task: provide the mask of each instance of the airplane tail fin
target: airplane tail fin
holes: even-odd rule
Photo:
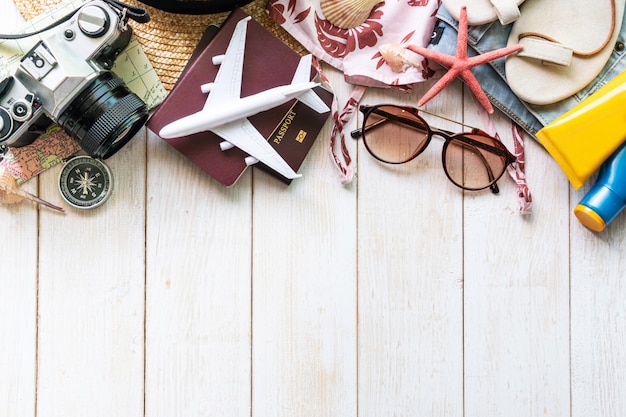
[[[311,71],[312,55],[309,54],[302,57],[296,70],[291,84],[304,83],[308,83],[311,79]],[[329,108],[313,90],[309,90],[298,96],[298,100],[319,113],[330,112]]]

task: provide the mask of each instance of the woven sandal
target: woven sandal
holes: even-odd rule
[[[598,75],[610,57],[621,27],[624,11],[625,0],[597,0],[592,3],[586,0],[528,0],[524,3],[522,16],[512,25],[508,44],[522,44],[523,48],[520,52],[507,56],[505,67],[507,81],[512,91],[521,99],[532,104],[544,105],[555,103],[580,91]]]
[[[525,0],[443,0],[442,2],[448,12],[458,21],[459,19],[459,11],[462,6],[467,6],[468,20],[468,25],[483,25],[498,20],[504,25],[511,23],[520,17],[519,5]]]

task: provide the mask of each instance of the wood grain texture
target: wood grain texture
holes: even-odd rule
[[[153,416],[192,415],[243,415],[250,409],[251,267],[251,192],[248,173],[235,188],[225,189],[155,135],[149,134],[146,258],[147,266],[146,295],[146,414]]]
[[[37,365],[37,341],[38,243],[38,223],[39,213],[36,207],[28,202],[24,201],[17,205],[0,207],[0,229],[5,242],[2,246],[2,267],[0,267],[0,336],[0,397],[5,399],[0,404],[0,416],[27,415],[34,415],[35,409]],[[35,183],[26,185],[28,192],[36,193],[37,187]]]
[[[356,219],[355,215],[356,193],[353,186],[342,186],[328,156],[327,141],[332,126],[329,119],[301,169],[302,177],[286,187],[264,173],[254,171],[253,228],[253,292],[253,344],[252,415],[280,416],[356,415]],[[348,96],[345,88],[335,92],[342,97]]]
[[[538,145],[526,138],[528,184],[534,196],[533,213],[526,217],[517,213],[516,186],[506,173],[500,181],[500,195],[468,195],[465,200],[464,242],[465,276],[464,318],[465,328],[465,392],[467,416],[501,415],[514,416],[542,415],[561,416],[569,414],[569,288],[568,183],[556,165]],[[510,122],[503,117],[492,117],[499,133],[509,149],[513,150]],[[468,124],[482,126],[471,98],[465,101],[465,120]]]
[[[141,131],[127,146],[106,162],[110,167],[114,177],[114,192],[106,204],[106,210],[84,210],[68,208],[68,213],[63,216],[52,213],[41,213],[39,228],[39,302],[37,411],[40,416],[65,414],[72,415],[87,415],[95,412],[112,416],[137,415],[143,411],[145,263],[145,177],[146,173],[145,132]],[[50,199],[58,195],[57,184],[60,166],[56,166],[42,177],[42,196]]]
[[[343,187],[328,154],[329,122],[300,170],[303,177],[286,186],[257,169],[249,169],[234,187],[225,189],[149,131],[142,131],[128,146],[107,161],[117,182],[111,200],[94,211],[69,209],[64,215],[30,205],[0,206],[0,225],[4,239],[0,280],[0,417],[29,416],[275,416],[315,416],[620,417],[626,414],[626,357],[624,255],[626,221],[621,215],[602,234],[587,231],[572,215],[572,209],[596,179],[574,192],[557,165],[539,144],[526,137],[527,174],[534,202],[531,216],[517,214],[516,187],[507,176],[499,180],[500,194],[464,192],[448,181],[441,167],[441,142],[435,138],[424,154],[408,164],[393,167],[379,163],[366,153],[362,141],[347,139],[357,165],[356,181]],[[429,110],[480,127],[472,98],[460,82],[455,82],[427,105]],[[414,105],[430,85],[426,82],[408,93],[369,89],[363,103],[389,102]],[[61,202],[56,182],[61,167],[55,167],[26,184],[27,189],[52,202]],[[352,90],[339,72],[324,66],[342,106]],[[10,0],[0,0],[2,27],[14,26],[20,20]],[[509,121],[496,114],[493,119],[505,144],[512,149]],[[455,131],[456,125],[428,118],[435,126]],[[346,130],[358,126],[360,114]]]
[[[570,227],[572,254],[570,259],[571,281],[571,359],[572,415],[576,417],[588,415],[599,416],[618,416],[626,413],[626,334],[623,317],[626,313],[626,284],[624,280],[626,268],[624,252],[625,240],[626,220],[622,214],[616,218],[603,233],[597,234],[589,231],[573,221]],[[571,193],[570,212],[595,182],[595,176],[580,190]]]
[[[359,411],[362,416],[394,415],[399,416],[433,415],[442,416],[457,416],[463,413],[463,345],[462,309],[463,295],[463,192],[447,180],[441,164],[442,142],[437,136],[420,156],[406,164],[393,166],[380,163],[368,154],[363,144],[359,143],[358,211],[359,277]],[[368,91],[364,103],[374,104],[392,101],[414,106],[427,86],[419,86],[411,96],[379,90]],[[433,121],[433,125],[443,129],[454,129],[445,122]],[[459,85],[454,84],[449,91],[460,92]],[[460,114],[453,111],[448,116],[459,119]],[[433,103],[429,111],[438,112],[437,104]]]
[[[28,202],[24,201],[17,205],[0,206],[0,231],[5,243],[2,246],[2,264],[0,271],[0,396],[0,416],[35,415],[36,397],[37,364],[38,252],[39,248],[38,233],[39,209]],[[12,2],[2,3],[0,18],[3,28],[9,30],[23,21]],[[35,180],[25,185],[27,191],[37,194],[39,183]]]

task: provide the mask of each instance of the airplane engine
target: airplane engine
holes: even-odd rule
[[[223,141],[221,142],[220,143],[220,149],[223,151],[225,151],[233,148],[234,146],[233,144],[227,141]]]
[[[259,160],[251,156],[249,156],[245,158],[245,161],[246,165],[250,166],[255,164],[259,162]]]

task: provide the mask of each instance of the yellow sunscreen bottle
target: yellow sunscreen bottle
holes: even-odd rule
[[[584,183],[615,151],[626,139],[626,70],[611,80],[611,81],[567,112],[540,130],[537,134],[537,138],[559,165],[564,172],[575,189],[580,188]]]

